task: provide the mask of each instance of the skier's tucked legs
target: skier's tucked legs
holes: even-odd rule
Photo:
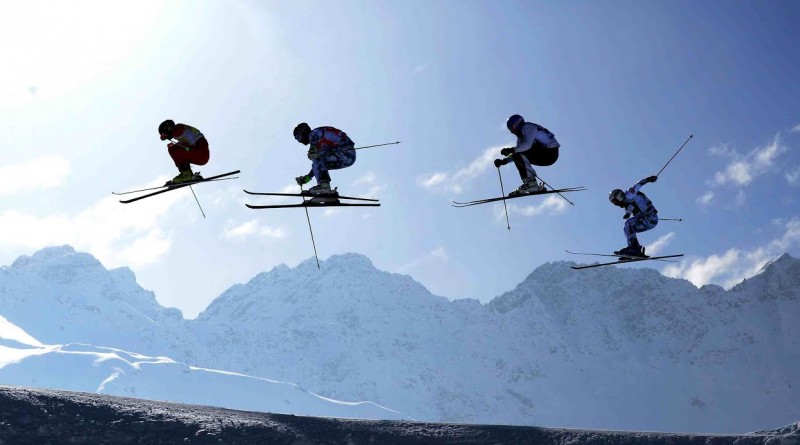
[[[628,248],[632,249],[639,249],[643,255],[644,253],[644,248],[639,243],[636,234],[653,229],[658,223],[658,219],[657,212],[647,215],[641,213],[626,220],[624,226],[623,230],[627,240]]]

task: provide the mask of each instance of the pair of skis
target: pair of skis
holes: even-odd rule
[[[238,177],[232,175],[240,174],[240,170],[234,171],[194,181],[183,182],[175,184],[148,188],[124,192],[111,192],[115,195],[125,195],[142,192],[156,190],[156,191],[133,198],[120,200],[121,203],[126,204],[138,201],[150,197],[185,187],[208,182],[212,182],[231,179],[235,179]]]
[[[670,258],[682,257],[684,254],[667,255],[650,257],[652,256],[646,256],[642,257],[636,256],[630,256],[611,254],[589,253],[582,253],[566,250],[566,252],[575,255],[583,255],[607,257],[616,257],[617,261],[580,266],[571,266],[572,269],[577,270],[599,267],[617,264],[621,264],[651,260],[660,260],[670,262]]]
[[[509,194],[508,196],[491,198],[462,202],[453,201],[451,205],[458,208],[471,206],[499,201],[512,199],[529,196],[535,196],[556,193],[560,194],[570,192],[583,191],[587,189],[583,186],[575,187],[568,188],[547,190],[524,194]]]
[[[314,197],[310,192],[306,191],[299,193],[283,193],[261,192],[252,192],[244,189],[244,192],[250,195],[263,196],[304,197],[303,202],[298,204],[262,205],[257,205],[245,204],[248,208],[255,209],[265,209],[309,207],[340,207],[344,206],[351,207],[375,207],[380,206],[379,200],[375,199],[336,195],[336,199],[345,200],[362,201],[358,203],[345,202],[315,203],[304,199]]]

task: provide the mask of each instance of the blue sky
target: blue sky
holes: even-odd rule
[[[621,211],[607,203],[607,193],[658,171],[690,133],[696,135],[656,182],[644,187],[663,217],[681,217],[685,222],[663,222],[639,239],[654,252],[687,254],[685,261],[669,266],[652,263],[667,275],[730,286],[782,252],[800,255],[800,86],[799,82],[800,2],[629,1],[556,2],[413,1],[267,2],[258,1],[4,2],[0,22],[0,133],[3,147],[0,165],[0,264],[48,245],[67,244],[96,255],[107,267],[129,266],[164,305],[177,307],[192,318],[227,287],[282,263],[293,266],[313,255],[302,210],[252,211],[242,204],[272,202],[242,195],[241,190],[283,190],[310,167],[303,148],[291,138],[297,122],[341,127],[359,146],[400,140],[403,144],[361,151],[354,167],[332,173],[334,185],[346,194],[379,197],[384,205],[376,209],[310,210],[321,258],[350,251],[366,254],[381,269],[411,275],[439,296],[487,300],[513,287],[541,263],[574,258],[563,250],[608,252],[624,245]],[[449,201],[495,196],[500,191],[491,153],[513,142],[503,123],[514,112],[551,129],[563,146],[558,164],[538,169],[542,177],[555,186],[587,186],[588,191],[570,194],[575,208],[556,197],[532,197],[509,202],[512,231],[506,230],[501,204],[461,209],[450,208]],[[199,170],[208,175],[241,168],[241,179],[195,188],[208,216],[204,221],[187,190],[124,206],[109,193],[157,184],[176,174],[155,128],[166,117],[198,127],[211,143],[211,162]],[[512,165],[502,170],[506,191],[520,184]]]

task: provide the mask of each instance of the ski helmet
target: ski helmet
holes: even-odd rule
[[[173,131],[175,126],[175,122],[169,119],[164,121],[159,125],[158,130],[159,134],[162,135],[161,139],[164,140],[172,136]]]
[[[513,114],[515,115],[510,116],[507,122],[507,129],[513,133],[516,133],[517,131],[525,122],[523,117],[517,114]]]
[[[308,143],[309,134],[311,130],[310,126],[307,123],[303,122],[296,126],[293,132],[293,136],[299,143],[306,144]]]
[[[624,202],[625,198],[625,193],[620,189],[615,189],[610,192],[609,197],[609,201],[614,204],[619,204]]]

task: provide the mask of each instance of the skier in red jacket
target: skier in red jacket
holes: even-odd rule
[[[170,185],[201,180],[203,179],[199,172],[193,173],[189,164],[204,165],[209,161],[210,154],[208,142],[204,135],[197,129],[188,125],[180,123],[176,124],[173,120],[166,120],[159,125],[158,130],[161,141],[168,140],[172,141],[167,145],[169,153],[180,173],[165,185]]]

